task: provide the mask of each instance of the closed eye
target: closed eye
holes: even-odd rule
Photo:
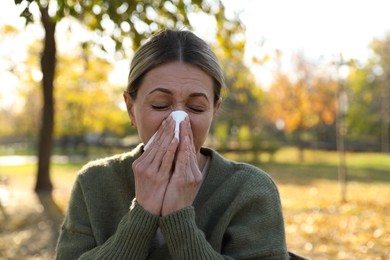
[[[152,107],[151,105],[152,109],[157,110],[166,110],[170,107],[168,106],[160,106],[152,105]]]
[[[204,108],[192,107],[188,107],[189,109],[195,113],[201,113],[205,111],[205,109]]]

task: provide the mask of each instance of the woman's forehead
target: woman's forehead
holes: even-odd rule
[[[155,92],[159,92],[173,95],[184,90],[191,93],[197,93],[205,95],[213,94],[213,82],[212,77],[196,66],[189,64],[178,62],[171,62],[160,65],[148,72],[145,76],[140,87],[140,91],[147,95]]]

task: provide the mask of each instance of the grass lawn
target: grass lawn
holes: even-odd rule
[[[266,155],[261,155],[255,161],[253,155],[225,154],[228,158],[254,163],[269,173],[278,185],[283,206],[286,226],[287,243],[290,250],[313,259],[390,259],[390,155],[374,153],[347,153],[346,158],[348,170],[347,202],[341,202],[340,187],[338,180],[338,154],[334,152],[320,151],[304,151],[305,162],[299,162],[297,149],[285,148],[276,153],[271,161]],[[20,196],[32,196],[31,190],[34,186],[35,165],[24,165],[22,166],[0,166],[0,175],[9,177],[9,186],[15,197]],[[57,164],[52,166],[52,175],[55,188],[54,195],[55,201],[65,210],[72,184],[81,165],[65,164]],[[37,259],[26,254],[18,254],[6,251],[5,247],[9,247],[10,243],[17,247],[15,236],[26,236],[25,230],[18,230],[22,224],[14,225],[15,231],[11,242],[6,240],[7,236],[3,234],[0,223],[0,259],[9,256],[24,256],[24,259]],[[40,259],[50,259],[50,253],[40,255]]]
[[[291,250],[314,259],[390,259],[390,155],[371,153],[346,153],[346,160],[348,176],[347,195],[347,202],[341,202],[341,190],[338,180],[338,168],[339,156],[336,152],[318,151],[304,151],[304,162],[298,162],[298,153],[297,149],[287,148],[277,153],[272,160],[263,155],[257,165],[268,172],[275,180],[279,188],[284,211],[288,246]],[[229,157],[239,160],[254,162],[253,155],[239,156],[232,153]]]

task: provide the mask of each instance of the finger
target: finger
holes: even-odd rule
[[[154,139],[148,142],[146,146],[145,147],[147,148],[145,153],[149,153],[151,154],[150,161],[148,162],[152,163],[156,158],[155,158],[158,153],[163,150],[167,147],[170,140],[167,141],[166,136],[172,135],[171,132],[173,131],[172,128],[172,121],[174,121],[170,118],[166,118],[163,122],[160,127],[154,135]],[[159,158],[161,163],[161,156],[158,156],[157,161]],[[160,164],[156,165],[159,167]]]
[[[173,120],[167,117],[163,122],[158,131],[156,132],[154,140],[150,144],[148,149],[144,150],[143,154],[136,160],[134,161],[133,166],[133,170],[144,170],[145,168],[149,168],[149,170],[154,170],[152,171],[157,172],[160,166],[162,157],[165,152],[164,151],[168,146],[170,141],[173,137],[173,126],[174,128]]]
[[[156,130],[155,136],[153,141],[152,139],[152,142],[150,146],[150,148],[155,148],[155,149],[159,147],[162,141],[162,139],[166,130],[169,126],[169,122],[172,120],[169,116],[168,118],[164,119],[161,125],[157,131]]]
[[[186,150],[186,159],[185,157],[186,163],[186,172],[185,170],[186,178],[187,182],[192,183],[195,179],[194,169],[192,161],[193,155],[192,150],[191,146],[192,147],[189,136],[187,135],[184,139]],[[194,160],[196,161],[196,159]],[[196,164],[198,163],[194,163]]]
[[[179,144],[176,158],[175,165],[175,172],[183,174],[185,173],[188,162],[189,153],[188,148],[188,142],[185,140],[189,138],[188,137],[187,135],[186,137],[184,131],[180,131],[180,136],[181,134],[180,140],[181,140]]]
[[[194,139],[192,130],[190,121],[191,120],[187,119],[186,123],[185,127],[186,125],[188,135],[190,139],[190,142],[195,151],[194,143]]]
[[[200,169],[199,171],[199,167],[196,154],[192,144],[189,137],[187,135],[184,139],[187,155],[186,161],[187,165],[186,170],[186,177],[189,182],[195,185],[199,183],[202,179],[202,175]]]
[[[194,149],[193,148],[191,153],[190,151],[189,162],[190,166],[193,177],[194,177],[195,183],[196,184],[202,181],[203,178],[201,170],[199,167],[199,166],[196,154],[194,151]]]
[[[153,146],[153,150],[155,151],[155,158],[154,160],[159,163],[159,167],[160,166],[163,158],[169,149],[174,149],[170,147],[172,142],[172,139],[174,139],[174,129],[175,123],[173,119],[171,118],[170,117],[162,130],[163,131],[162,135],[159,140],[158,145],[157,144]]]
[[[168,147],[165,153],[164,154],[160,167],[160,172],[164,174],[167,173],[169,173],[170,174],[172,170],[175,157],[176,153],[179,143],[177,139],[173,137],[171,140],[171,142]]]
[[[191,147],[190,151],[194,151],[196,154],[194,143],[193,133],[191,127],[190,121],[188,117],[183,121],[183,122],[181,126],[181,132],[183,132],[183,136],[187,136],[189,137],[190,149]]]
[[[179,143],[185,143],[183,142],[186,136],[188,137],[190,133],[189,132],[188,126],[189,120],[187,116],[185,119],[185,120],[182,121],[179,126],[180,128],[180,134],[179,132],[180,137],[180,141],[182,141]]]
[[[152,149],[148,149],[142,153],[140,157],[135,160],[132,165],[132,170],[133,168],[134,173],[136,173],[143,170],[146,166],[151,164],[155,156],[155,153],[150,150]]]
[[[187,117],[185,121],[183,121],[182,129],[183,137],[182,135],[183,140],[186,140],[185,146],[186,144],[186,149],[188,152],[188,156],[190,157],[194,157],[196,163],[197,165],[197,153],[194,146],[192,130],[191,131],[190,121]],[[190,160],[189,161],[190,163]]]

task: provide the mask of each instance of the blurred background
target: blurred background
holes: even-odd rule
[[[222,107],[211,129],[207,144],[229,158],[251,163],[267,171],[275,180],[279,188],[284,211],[288,249],[311,259],[390,259],[390,72],[390,2],[383,0],[340,1],[278,0],[273,1],[229,0],[112,1],[2,0],[0,4],[0,259],[52,259],[59,228],[66,210],[70,192],[78,170],[90,160],[127,151],[139,143],[137,134],[130,124],[122,98],[133,53],[149,36],[162,28],[190,29],[210,44],[222,63],[226,79]]]

